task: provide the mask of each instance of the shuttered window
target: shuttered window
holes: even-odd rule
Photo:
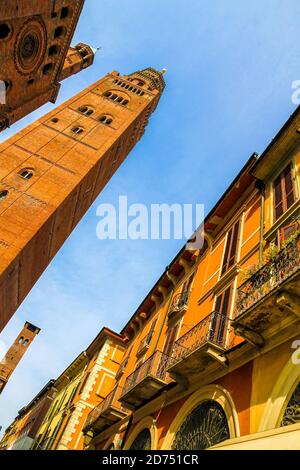
[[[146,343],[149,345],[153,336],[157,322],[157,319],[155,319],[151,324],[149,332],[147,336]]]
[[[227,320],[229,312],[231,296],[232,291],[232,287],[230,286],[220,295],[216,299],[214,312],[212,315],[212,319],[210,327],[209,339],[216,344],[222,346],[226,338],[225,336],[226,330]]]
[[[179,324],[177,324],[167,332],[166,338],[163,350],[163,353],[169,356],[171,356],[173,351],[173,347],[176,340],[179,327]]]
[[[221,274],[222,275],[232,266],[233,266],[236,260],[238,242],[239,232],[240,221],[238,220],[231,228],[228,233],[227,238],[224,256]]]
[[[280,229],[279,230],[279,247],[282,248],[284,243],[293,235],[293,233],[297,231],[300,227],[298,223],[296,222],[294,222]]]
[[[283,171],[275,180],[273,185],[274,195],[274,209],[275,221],[295,202],[295,194],[292,173],[292,166],[290,163]]]

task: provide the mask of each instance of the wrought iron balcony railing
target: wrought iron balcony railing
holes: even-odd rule
[[[251,277],[239,287],[237,295],[235,317],[236,318],[251,308],[265,297],[270,294],[296,273],[296,272],[300,270],[300,234],[283,249],[270,261],[266,264]]]
[[[184,335],[175,342],[172,355],[168,369],[172,369],[172,367],[197,351],[203,346],[210,344],[214,345],[220,348],[225,348],[226,341],[229,323],[227,316],[216,312],[212,312]]]
[[[187,309],[189,299],[190,295],[190,291],[186,291],[178,294],[173,297],[169,312],[169,316],[174,316],[177,312],[181,312]]]
[[[117,421],[119,415],[121,420],[122,414],[126,415],[127,411],[123,407],[119,399],[122,393],[122,387],[115,387],[100,404],[95,407],[89,414],[86,420],[84,427],[85,430],[96,425],[96,423],[103,415],[105,422],[113,421]],[[117,419],[112,419],[116,417]]]
[[[167,377],[166,369],[168,364],[169,356],[159,351],[157,351],[147,360],[136,369],[126,380],[123,390],[122,396],[126,395],[128,392],[149,377],[153,377],[160,380],[166,382],[171,380]]]

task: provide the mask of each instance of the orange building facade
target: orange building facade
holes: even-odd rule
[[[86,351],[86,364],[77,375],[79,388],[69,402],[71,413],[58,423],[53,417],[47,418],[58,437],[54,444],[42,445],[49,438],[44,422],[39,433],[40,448],[53,449],[116,449],[162,450],[235,449],[299,449],[300,427],[300,307],[299,295],[300,263],[300,207],[299,203],[300,139],[300,107],[294,113],[262,155],[253,154],[205,220],[205,242],[201,250],[190,250],[186,245],[173,260],[119,334],[104,330]],[[95,366],[98,374],[97,380],[93,372]]]
[[[94,84],[34,123],[30,125],[0,145],[0,302],[1,306],[0,319],[0,331],[2,330],[65,241],[104,187],[138,141],[142,137],[150,117],[157,105],[165,85],[162,73],[150,68],[123,77],[117,72],[110,73]],[[77,65],[77,55],[84,54],[87,49],[82,45],[68,56],[70,70]]]
[[[43,0],[31,2],[24,0],[2,0],[0,6],[0,60],[2,65],[0,72],[1,90],[0,111],[0,132],[49,101],[54,103],[58,95],[61,81],[93,64],[95,50],[86,45],[81,44],[71,49],[70,44],[84,4],[84,0]]]

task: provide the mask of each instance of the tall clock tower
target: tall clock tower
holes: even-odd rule
[[[149,119],[158,103],[165,86],[163,74],[151,68],[148,68],[123,77],[117,72],[110,73],[97,82],[0,145],[0,332],[4,327],[75,227],[131,150],[143,135]]]
[[[95,51],[86,45],[80,44],[74,48],[69,47],[85,0],[41,0],[37,1],[21,0],[0,0],[0,72],[1,100],[0,107],[0,132],[47,102],[55,102],[60,88],[60,81],[75,73],[79,72],[93,63]]]

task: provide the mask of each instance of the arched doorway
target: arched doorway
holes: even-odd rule
[[[188,414],[175,435],[172,445],[172,450],[199,450],[206,449],[223,441],[230,438],[230,434],[226,415],[221,405],[217,402],[213,400],[206,400]]]
[[[150,450],[151,448],[151,435],[150,430],[147,428],[145,429],[139,433],[131,445],[129,450]]]

